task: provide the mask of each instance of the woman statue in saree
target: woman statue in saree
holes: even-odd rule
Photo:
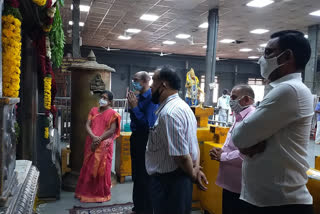
[[[102,92],[99,102],[99,107],[93,107],[90,111],[86,125],[86,130],[88,134],[85,145],[83,166],[82,166],[75,193],[75,197],[79,198],[81,202],[104,202],[111,199],[111,194],[110,190],[111,186],[111,169],[113,153],[113,143],[120,133],[120,124],[121,118],[119,114],[111,108],[112,104],[113,96],[112,92],[106,90]]]

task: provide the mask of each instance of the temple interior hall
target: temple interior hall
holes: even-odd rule
[[[0,0],[1,17],[0,84],[0,214],[264,214],[269,213],[316,214],[320,212],[320,0],[82,0]]]

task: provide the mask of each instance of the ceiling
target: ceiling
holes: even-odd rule
[[[84,27],[80,27],[81,31],[82,43],[84,45],[102,47],[107,47],[124,49],[170,53],[202,56],[206,55],[206,50],[202,47],[206,43],[207,29],[202,29],[197,26],[207,21],[208,14],[208,10],[218,4],[213,0],[81,0],[81,5],[90,5],[90,12],[81,12],[80,21],[85,23]],[[320,0],[274,0],[274,3],[263,8],[259,8],[247,7],[246,5],[250,0],[219,0],[219,22],[218,41],[225,39],[231,39],[245,41],[240,44],[225,44],[218,42],[217,56],[221,58],[248,59],[248,56],[259,56],[259,45],[267,42],[270,35],[274,32],[287,29],[295,29],[307,33],[309,25],[320,24],[320,17],[314,16],[310,16],[309,13],[320,9]],[[71,0],[65,0],[65,6],[61,12],[63,19],[65,32],[67,37],[67,43],[71,43],[71,37],[72,27],[68,23],[72,19]],[[142,30],[140,33],[133,35],[131,40],[119,40],[118,36],[123,34],[127,28],[137,28]],[[141,15],[146,13],[157,14],[160,18],[154,22],[144,21],[139,19]],[[194,43],[205,43],[192,45],[188,40],[174,38],[179,33],[191,34],[194,39]],[[251,34],[250,31],[259,28],[271,30],[263,35]],[[163,45],[162,42],[166,40],[173,40],[177,43],[173,45]],[[239,52],[240,48],[251,48],[253,51],[247,53]]]

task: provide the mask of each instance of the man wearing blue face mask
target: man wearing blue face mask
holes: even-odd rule
[[[135,91],[139,92],[139,95],[135,96],[134,92],[129,92],[127,97],[130,109],[131,126],[132,134],[130,140],[130,147],[132,166],[132,178],[134,183],[133,188],[133,201],[134,205],[133,212],[138,214],[140,213],[147,214],[152,213],[151,200],[149,192],[148,184],[150,178],[146,171],[145,162],[145,155],[146,145],[148,140],[149,128],[153,126],[156,119],[155,111],[159,106],[151,101],[151,90],[149,85],[150,77],[148,73],[144,71],[140,71],[134,75],[132,82],[132,86]]]
[[[312,198],[306,186],[308,178],[306,172],[309,167],[307,160],[307,148],[311,126],[311,122],[313,114],[313,98],[311,92],[302,82],[301,74],[310,58],[311,50],[308,40],[305,39],[303,33],[295,31],[283,31],[273,34],[265,49],[264,55],[259,61],[262,76],[270,81],[270,85],[271,89],[251,116],[245,119],[233,130],[232,137],[233,142],[245,156],[242,167],[242,180],[241,199],[245,201],[245,205],[247,210],[247,214],[285,213],[296,214],[300,213],[307,214],[313,213],[312,202]]]

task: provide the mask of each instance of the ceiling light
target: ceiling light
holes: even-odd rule
[[[125,31],[128,33],[132,33],[137,34],[135,33],[139,33],[142,31],[140,29],[136,29],[132,28],[131,30],[130,28]]]
[[[131,38],[131,36],[121,35],[120,36],[119,34],[118,39],[125,40],[130,40]]]
[[[249,52],[253,50],[248,48],[247,48],[243,48],[238,51],[243,52]]]
[[[257,34],[263,34],[269,32],[269,30],[263,29],[257,29],[250,31],[250,33]]]
[[[208,22],[206,22],[202,23],[200,26],[199,24],[199,28],[208,28],[208,24],[209,26]]]
[[[247,58],[252,59],[258,59],[260,57],[256,56],[250,56]]]
[[[84,5],[79,5],[79,8],[81,12],[89,12],[90,8],[90,6]],[[71,10],[73,10],[73,4],[71,4]]]
[[[219,42],[221,43],[232,43],[236,41],[232,39],[231,39],[224,39]]]
[[[83,27],[84,26],[84,22],[79,22],[79,26]],[[69,21],[69,25],[73,25],[73,21]]]
[[[271,0],[252,0],[254,1],[250,1],[249,3],[245,4],[250,7],[254,7],[261,8],[271,4],[275,2]]]
[[[204,45],[202,48],[206,49],[207,47],[207,45]]]
[[[180,34],[176,35],[176,38],[183,39],[191,38],[190,37],[190,35],[188,34]]]
[[[262,47],[266,47],[267,45],[267,43],[263,43],[265,44],[261,44],[258,46]]]
[[[309,13],[310,15],[315,16],[320,16],[320,10],[319,10]]]
[[[151,14],[143,14],[140,18],[141,20],[150,21],[156,21],[159,17],[159,16]]]
[[[168,41],[163,41],[163,44],[170,45],[176,44],[176,42],[175,41],[171,41],[167,40]]]
[[[308,35],[304,35],[305,38],[308,39]]]

